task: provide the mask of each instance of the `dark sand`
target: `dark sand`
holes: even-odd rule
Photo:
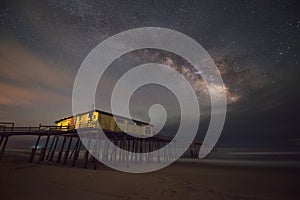
[[[26,159],[21,154],[13,154],[8,152],[0,163],[0,200],[18,199],[27,200],[79,199],[83,200],[96,199],[205,199],[247,199],[252,200],[265,199],[300,200],[299,180],[300,176],[300,170],[298,167],[258,165],[241,164],[240,162],[222,164],[222,162],[200,162],[194,163],[186,161],[182,162],[178,162],[162,170],[151,173],[143,174],[130,174],[115,171],[101,165],[97,170],[77,168],[72,168],[69,166],[44,164],[30,164],[26,162],[28,153]]]

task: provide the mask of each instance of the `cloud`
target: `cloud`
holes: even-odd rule
[[[0,75],[1,79],[7,79],[16,81],[22,83],[31,83],[42,84],[46,86],[50,87],[54,89],[62,89],[62,86],[69,87],[72,83],[72,75],[71,71],[68,71],[66,67],[59,67],[52,62],[47,61],[42,59],[32,52],[14,41],[9,40],[1,39],[0,54],[1,58],[0,63]]]
[[[65,103],[70,102],[70,99],[74,74],[65,67],[59,66],[56,64],[40,57],[29,49],[8,38],[1,38],[0,55],[0,105],[13,106],[30,106],[39,103],[51,103],[56,102]]]
[[[17,86],[10,84],[0,83],[0,88],[1,92],[0,97],[0,105],[13,106],[32,106],[37,104],[38,103],[60,103],[65,104],[70,102],[69,98],[63,95],[58,94],[54,92],[49,91],[37,88],[28,88],[21,86]]]

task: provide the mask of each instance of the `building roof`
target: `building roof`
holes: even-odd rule
[[[82,115],[93,112],[95,111],[99,113],[104,114],[111,116],[112,116],[123,119],[127,120],[131,120],[137,123],[140,123],[141,124],[153,126],[153,125],[146,122],[145,122],[138,120],[134,119],[130,119],[130,118],[119,115],[114,115],[111,113],[99,110],[95,109],[97,110],[88,111],[88,112],[81,113],[77,115],[76,116]],[[64,120],[69,119],[75,116],[69,116],[70,117],[66,117],[55,121],[55,123],[58,123]]]

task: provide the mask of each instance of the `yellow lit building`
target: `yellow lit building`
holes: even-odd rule
[[[148,123],[130,119],[122,116],[115,116],[109,113],[102,111],[96,110],[69,117],[59,120],[55,122],[57,126],[68,126],[73,129],[88,128],[97,128],[97,121],[98,121],[102,129],[107,131],[116,132],[123,132],[124,129],[126,133],[137,135],[152,136],[153,134],[153,125],[148,124]],[[116,120],[119,124],[117,126]]]

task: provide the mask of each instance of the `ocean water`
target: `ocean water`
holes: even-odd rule
[[[300,150],[294,149],[286,149],[264,148],[260,148],[262,149],[256,148],[218,148],[216,152],[211,152],[207,157],[207,159],[226,159],[247,160],[254,160],[273,161],[300,161]]]

